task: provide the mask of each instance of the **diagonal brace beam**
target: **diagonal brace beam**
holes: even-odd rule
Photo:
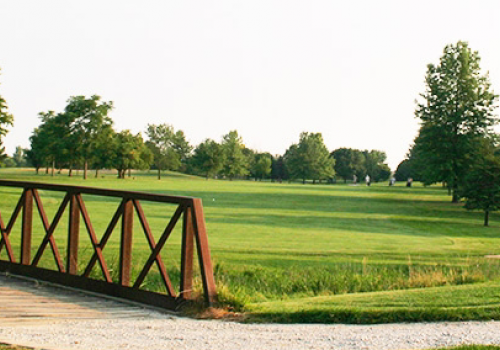
[[[148,222],[144,214],[144,212],[138,200],[133,200],[134,205],[137,213],[150,247],[151,251],[154,251],[156,244]],[[163,262],[160,255],[156,255],[155,260],[157,265],[166,288],[169,295],[175,297],[175,293],[172,286],[170,279],[167,273]],[[139,286],[142,281],[139,284],[135,283],[134,287]]]
[[[175,212],[151,254],[150,255],[144,267],[136,281],[133,288],[138,288],[144,280],[150,269],[153,263],[156,261],[157,257],[165,244],[177,222],[181,216],[184,209],[184,205],[180,205]]]

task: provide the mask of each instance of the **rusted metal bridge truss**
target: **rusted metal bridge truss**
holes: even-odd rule
[[[73,186],[0,180],[0,186],[22,188],[22,193],[8,221],[3,222],[1,207],[2,202],[0,198],[0,271],[26,276],[76,288],[109,295],[174,310],[184,301],[192,298],[194,245],[196,243],[200,274],[203,286],[205,301],[210,304],[215,302],[217,297],[201,199],[197,198]],[[106,229],[99,239],[94,227],[81,194],[104,197],[113,197],[121,200]],[[160,253],[182,216],[182,236],[180,270],[180,285],[178,293],[175,291]],[[140,201],[157,202],[176,205],[176,209],[156,242]],[[131,280],[132,264],[134,218],[138,218],[150,249],[149,257],[135,278]],[[121,227],[119,240],[118,277],[113,278],[103,253],[109,240],[121,220]],[[52,221],[48,219],[38,190],[63,192],[63,199]],[[141,287],[154,263],[156,265],[167,293],[147,291]],[[80,230],[81,219],[88,233],[93,251],[88,261],[79,261],[83,254],[79,254]],[[65,212],[68,212],[68,223],[66,247],[60,250],[53,235]],[[43,238],[38,246],[33,246],[33,220],[35,205],[39,214],[43,229]],[[11,242],[14,235],[12,231],[19,216],[21,217],[20,253],[16,255]],[[47,250],[49,245],[55,262],[56,270],[39,267],[40,260]],[[90,278],[91,273],[98,262],[102,275],[102,279]],[[7,260],[1,258],[6,255]]]

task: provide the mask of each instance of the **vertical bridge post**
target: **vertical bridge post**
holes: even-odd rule
[[[130,198],[125,200],[123,213],[122,220],[121,237],[120,252],[120,270],[119,281],[120,285],[125,286],[129,286],[130,282],[131,263],[132,253],[133,224],[134,209],[133,202]]]
[[[74,193],[70,195],[69,221],[67,249],[67,253],[66,270],[68,274],[76,275],[78,271],[78,259],[79,237],[80,211],[76,196],[79,195]]]
[[[191,205],[186,208],[184,218],[182,248],[181,275],[181,294],[185,299],[189,298],[192,287],[193,255],[193,242],[196,238],[197,251],[205,298],[205,301],[210,305],[217,301],[217,296],[212,264],[210,254],[201,198],[193,198]]]
[[[31,262],[31,254],[32,232],[33,206],[33,193],[31,188],[25,188],[23,195],[22,218],[21,248],[21,264],[25,265],[29,265]]]
[[[192,208],[189,206],[184,209],[181,254],[181,274],[180,293],[180,297],[184,299],[190,299],[192,294],[193,261],[194,237],[194,232],[192,218]]]

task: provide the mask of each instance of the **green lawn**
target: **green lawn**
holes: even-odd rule
[[[30,350],[30,348],[27,348],[19,346],[3,344],[0,344],[0,350]]]
[[[0,169],[0,178],[58,183],[202,197],[217,282],[222,303],[246,312],[251,320],[278,320],[282,322],[344,322],[365,323],[403,320],[474,319],[500,319],[500,278],[499,259],[485,259],[486,255],[500,254],[500,216],[493,213],[489,228],[482,227],[482,212],[466,212],[460,205],[451,204],[446,191],[439,186],[406,188],[403,183],[391,188],[384,183],[367,186],[297,184],[244,181],[215,181],[171,173],[158,182],[155,174],[134,174],[133,178],[118,180],[111,174],[85,181],[78,177],[34,175],[32,170]],[[98,235],[102,234],[117,206],[117,201],[107,202],[98,197],[84,197]],[[174,208],[142,203],[157,238]],[[169,255],[165,256],[174,284],[178,284],[180,234],[178,229],[168,243]],[[0,188],[0,212],[5,221],[18,199],[19,190]],[[134,258],[139,264],[146,259],[149,249],[137,222]],[[42,196],[51,219],[61,200],[60,194],[43,191]],[[112,265],[118,234],[105,250],[105,257]],[[64,223],[56,233],[56,241],[64,247]],[[157,289],[157,279],[149,278],[147,288]],[[82,226],[81,245],[89,244]],[[47,253],[43,263],[47,266],[53,264]]]
[[[461,346],[448,348],[438,349],[439,350],[500,350],[500,346],[492,345],[465,345]]]

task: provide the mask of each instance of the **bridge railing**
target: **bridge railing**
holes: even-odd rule
[[[198,260],[205,300],[210,304],[216,301],[217,297],[201,199],[197,198],[83,187],[27,182],[0,180],[0,187],[14,187],[23,189],[9,220],[3,221],[2,201],[0,196],[0,271],[13,273],[89,291],[106,294],[169,309],[176,309],[181,302],[192,298],[194,246],[196,242]],[[175,291],[162,258],[161,253],[174,228],[182,218],[182,235],[179,292]],[[82,195],[118,198],[120,203],[115,211],[102,235],[98,235],[93,225]],[[159,239],[155,240],[141,203],[148,201],[174,205],[176,209],[168,221]],[[149,246],[149,256],[139,272],[131,276],[132,264],[134,221],[138,220]],[[107,244],[115,231],[119,231],[118,277],[114,282],[104,252]],[[52,221],[48,219],[39,190],[63,193],[63,198]],[[157,267],[167,294],[145,290],[141,287],[153,264]],[[55,232],[65,212],[68,220],[66,246],[61,250],[56,242]],[[90,240],[92,252],[90,257],[80,254],[80,227],[85,227]],[[35,207],[40,217],[43,237],[38,245],[34,245],[34,217]],[[49,245],[57,269],[49,269],[38,266],[42,257],[46,252]],[[21,216],[19,252],[15,250],[11,240],[16,234],[13,229],[19,216]],[[91,273],[97,263],[100,268],[102,279],[91,278]],[[115,229],[121,220],[120,229]]]

